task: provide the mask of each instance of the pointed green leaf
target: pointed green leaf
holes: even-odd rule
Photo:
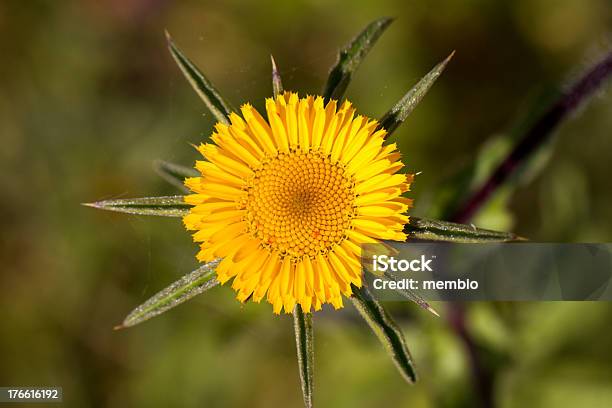
[[[375,300],[369,290],[363,285],[360,289],[352,285],[353,294],[350,298],[354,305],[376,335],[395,363],[402,376],[408,382],[413,384],[416,380],[416,374],[412,358],[407,347],[402,333],[399,328],[385,310],[380,303]]]
[[[335,64],[330,71],[327,82],[324,87],[323,94],[325,100],[334,99],[340,100],[343,96],[352,76],[359,66],[364,58],[376,42],[380,36],[393,20],[393,19],[385,17],[376,20],[370,23],[367,27],[339,52],[337,60]]]
[[[426,219],[414,217],[410,217],[409,222],[405,227],[404,231],[408,236],[408,240],[415,239],[433,241],[460,242],[465,243],[490,242],[506,242],[521,241],[525,239],[511,233],[494,231],[478,228],[472,225],[459,224],[445,221]]]
[[[401,295],[407,299],[415,303],[422,308],[428,311],[438,317],[440,316],[436,310],[426,301],[418,294],[414,290],[408,289],[401,289],[396,287],[394,290]],[[383,275],[394,281],[399,281],[399,278],[394,275],[391,271],[385,271]]]
[[[187,215],[192,206],[184,202],[184,196],[176,196],[152,197],[126,199],[107,200],[91,203],[84,203],[83,205],[105,210],[142,215],[150,215],[172,217],[181,217]]]
[[[184,184],[184,178],[196,177],[200,174],[195,169],[162,160],[156,160],[154,163],[154,169],[159,176],[185,193],[189,193],[189,189]]]
[[[379,127],[386,129],[388,137],[399,127],[427,93],[431,87],[439,77],[454,54],[454,50],[446,59],[438,64],[411,89],[403,96],[401,100],[386,113],[380,120]]]
[[[215,286],[219,283],[215,278],[215,270],[221,259],[217,259],[203,265],[194,271],[186,275],[158,293],[141,305],[134,309],[116,329],[120,329],[133,326],[167,311]]]
[[[304,313],[300,305],[296,305],[293,312],[299,371],[305,407],[310,408],[313,406],[313,388],[314,378],[313,374],[314,362],[314,344],[312,318],[312,313]]]
[[[275,97],[283,93],[283,87],[281,77],[276,64],[274,57],[271,55],[272,71],[272,80],[273,94]]]
[[[166,35],[169,49],[172,56],[186,78],[217,120],[222,123],[229,124],[228,118],[231,111],[231,105],[225,101],[217,90],[201,71],[182,53],[174,43],[170,36],[166,31]]]

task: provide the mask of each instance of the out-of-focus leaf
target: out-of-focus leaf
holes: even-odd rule
[[[273,94],[275,97],[283,93],[283,87],[281,77],[276,64],[274,57],[271,55],[272,73],[272,82]]]
[[[83,205],[95,208],[112,211],[132,214],[161,216],[172,217],[181,217],[187,215],[192,206],[184,202],[184,196],[178,195],[176,196],[150,197],[127,199],[105,200],[92,203],[84,203]]]
[[[526,110],[508,132],[491,136],[479,149],[475,158],[452,177],[438,186],[434,194],[428,215],[433,218],[448,219],[456,213],[460,204],[464,202],[474,191],[478,186],[485,182],[498,165],[510,152],[519,139],[535,122],[543,113],[545,107],[550,105],[559,96],[559,92],[551,88],[541,94],[531,102]],[[513,223],[512,215],[507,207],[509,200],[516,188],[526,184],[536,176],[546,164],[551,156],[553,143],[545,143],[529,158],[522,165],[506,183],[500,187],[490,201],[482,206],[474,220],[479,225],[501,229],[511,228]]]
[[[446,59],[438,64],[401,98],[380,120],[379,126],[387,130],[387,138],[399,127],[427,93],[431,87],[439,77],[454,54],[454,50]]]
[[[305,407],[310,408],[313,406],[313,389],[314,377],[313,373],[314,365],[314,343],[312,319],[312,314],[308,313],[304,313],[300,305],[296,305],[293,312],[298,362],[301,384]]]
[[[166,32],[168,47],[172,56],[186,78],[217,120],[222,123],[229,124],[228,117],[232,110],[230,104],[226,102],[214,86],[198,68],[182,53],[174,43],[170,35]]]
[[[114,329],[120,329],[130,327],[140,323],[167,311],[215,286],[219,283],[215,278],[215,270],[221,259],[217,259],[203,265],[194,271],[186,275],[166,288],[156,294],[144,303],[132,311],[119,326]]]
[[[522,132],[511,150],[494,168],[484,182],[477,186],[449,217],[452,221],[465,222],[474,217],[499,188],[502,187],[516,175],[517,171],[523,168],[537,152],[541,150],[543,146],[549,143],[559,125],[572,116],[573,112],[583,105],[607,83],[612,75],[612,52],[608,52],[604,57],[591,67],[573,84],[564,91],[540,114],[535,121]]]
[[[184,179],[190,177],[196,177],[200,174],[195,169],[162,160],[156,160],[154,163],[154,171],[169,183],[180,189],[182,191],[188,193],[189,189],[184,184]]]
[[[413,383],[417,380],[412,358],[406,345],[403,335],[398,327],[385,310],[380,303],[375,300],[369,290],[363,285],[360,289],[352,285],[353,295],[350,297],[354,305],[384,346],[396,365],[402,376],[408,383]]]
[[[325,100],[334,99],[341,100],[353,74],[357,69],[367,54],[380,36],[394,19],[383,17],[372,22],[346,46],[339,52],[337,60],[335,64],[330,71],[327,82],[324,87],[323,94]]]
[[[405,227],[404,231],[408,236],[409,240],[413,239],[433,241],[458,242],[465,243],[490,242],[505,242],[520,241],[524,239],[512,233],[494,231],[478,228],[474,226],[437,220],[426,219],[414,217],[410,217],[409,222]]]

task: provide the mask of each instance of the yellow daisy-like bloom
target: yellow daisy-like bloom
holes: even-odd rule
[[[267,121],[249,103],[241,107],[242,117],[234,113],[230,115],[231,125],[218,123],[212,136],[213,143],[200,145],[198,149],[207,160],[195,162],[201,177],[188,178],[184,183],[194,194],[186,196],[185,201],[193,206],[184,220],[186,228],[194,231],[193,240],[201,243],[197,259],[202,262],[223,258],[216,271],[218,279],[222,284],[233,278],[232,286],[241,302],[251,298],[258,303],[265,295],[275,313],[291,312],[297,302],[307,312],[321,309],[322,304],[330,303],[336,308],[342,307],[342,295],[351,296],[351,285],[362,285],[361,244],[378,242],[382,239],[404,241],[403,225],[409,220],[406,213],[412,201],[400,195],[409,189],[413,174],[396,174],[403,167],[395,144],[383,145],[386,130],[377,128],[378,122],[356,114],[350,102],[345,102],[338,108],[334,100],[325,105],[322,97],[299,98],[296,93],[287,93],[266,100]]]

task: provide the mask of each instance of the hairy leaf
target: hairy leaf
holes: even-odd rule
[[[388,137],[399,127],[427,93],[431,87],[439,77],[454,54],[454,50],[446,59],[438,64],[412,88],[380,119],[379,127],[386,129],[387,133],[386,137]]]
[[[352,285],[353,295],[351,299],[354,305],[376,335],[393,360],[398,369],[405,380],[410,383],[414,383],[417,379],[413,361],[406,344],[403,335],[398,327],[379,302],[377,302],[367,288],[363,285],[360,289]]]
[[[217,285],[219,283],[215,278],[215,269],[218,265],[221,259],[217,259],[213,261],[203,265],[194,271],[186,275],[158,293],[141,305],[134,309],[116,329],[120,329],[133,326],[165,312]]]
[[[394,290],[401,295],[407,299],[415,303],[422,308],[428,311],[438,317],[440,316],[438,312],[425,300],[418,294],[414,290],[408,289],[401,289],[396,287]],[[390,271],[385,271],[383,275],[394,281],[398,281],[398,277],[394,276],[396,275]]]
[[[184,202],[184,196],[179,195],[175,196],[151,197],[126,199],[107,200],[91,203],[84,203],[83,205],[105,210],[142,215],[150,215],[172,217],[181,217],[188,214],[189,210],[192,206]]]
[[[204,102],[217,121],[222,123],[229,124],[228,118],[232,109],[230,104],[226,102],[211,82],[206,77],[177,47],[168,33],[166,32],[168,47],[172,56],[186,78],[200,97]]]
[[[380,36],[394,19],[383,17],[372,22],[346,46],[339,52],[337,60],[335,64],[330,71],[327,82],[324,87],[323,94],[325,100],[334,99],[340,100],[343,96],[352,76],[359,66],[364,58],[376,42]]]
[[[520,241],[525,239],[512,233],[487,230],[478,228],[472,225],[459,224],[445,221],[426,219],[414,217],[410,217],[409,222],[404,228],[404,232],[409,235],[408,240],[413,239],[433,241],[460,242],[466,243],[489,242],[505,242]]]

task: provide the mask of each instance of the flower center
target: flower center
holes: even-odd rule
[[[249,182],[247,188],[246,210],[250,233],[261,240],[268,249],[278,252],[281,257],[289,256],[297,260],[304,256],[314,257],[318,253],[325,253],[344,239],[346,230],[350,228],[351,220],[354,214],[354,197],[353,184],[345,174],[345,170],[340,163],[332,163],[328,156],[315,151],[304,153],[300,151],[293,151],[289,153],[280,153],[276,157],[265,159]]]

